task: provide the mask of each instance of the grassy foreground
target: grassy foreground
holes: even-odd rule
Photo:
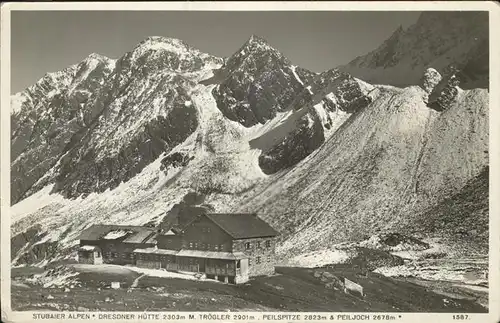
[[[228,285],[208,280],[202,281],[160,277],[145,276],[124,267],[107,273],[90,270],[79,271],[76,277],[79,283],[70,287],[45,287],[31,283],[29,279],[36,271],[25,268],[12,271],[12,306],[15,311],[38,310],[98,311],[277,311],[385,312],[459,312],[480,313],[489,311],[471,299],[457,298],[433,292],[430,288],[413,282],[393,279],[375,273],[361,274],[358,270],[348,266],[337,266],[332,268],[309,268],[277,267],[275,276],[254,278],[244,285]],[[335,282],[343,276],[363,285],[365,297],[350,295],[337,288]],[[121,281],[121,289],[109,289],[111,281]]]

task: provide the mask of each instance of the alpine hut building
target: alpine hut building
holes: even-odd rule
[[[105,233],[100,229],[100,234],[88,234],[84,231],[81,236],[88,239],[80,240],[79,256],[89,248],[98,247],[91,252],[105,252],[106,256],[102,258],[102,263],[118,263],[115,257],[110,257],[109,250],[114,250],[118,247],[125,255],[119,260],[127,259],[126,264],[133,264],[139,267],[143,267],[182,272],[198,273],[207,278],[216,279],[223,282],[237,284],[246,282],[252,276],[274,274],[275,249],[278,232],[255,214],[226,214],[206,213],[193,217],[189,222],[179,226],[177,222],[157,230],[153,228],[139,227],[123,227],[123,231],[132,231],[129,236],[123,235],[116,239],[107,239],[109,232]],[[143,228],[140,234],[129,228]],[[90,261],[88,256],[80,258],[81,262]],[[95,227],[99,228],[107,226],[94,226],[86,230],[95,231]],[[94,254],[92,263],[99,263]],[[134,241],[136,247],[132,249],[130,240]],[[118,230],[117,226],[113,226],[114,233]],[[141,235],[133,239],[132,235]],[[107,245],[112,243],[113,249]]]

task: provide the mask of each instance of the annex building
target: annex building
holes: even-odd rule
[[[205,277],[235,284],[246,282],[252,276],[274,274],[275,246],[276,238],[278,234],[271,226],[254,214],[202,214],[181,225],[174,221],[169,225],[157,228],[138,226],[93,225],[79,235],[80,245],[78,252],[79,262],[97,264],[104,263],[119,264],[123,265],[130,264],[142,267],[184,272],[198,273]]]

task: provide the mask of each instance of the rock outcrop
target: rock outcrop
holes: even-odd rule
[[[96,54],[92,54],[83,61],[60,72],[47,74],[37,83],[15,96],[17,105],[12,115],[11,124],[11,158],[12,162],[11,171],[11,202],[14,203],[43,187],[53,180],[62,157],[79,144],[80,140],[87,134],[95,117],[101,113],[103,106],[93,104],[97,94],[105,87],[109,77],[114,68],[114,61]]]
[[[443,111],[447,110],[455,104],[457,100],[458,95],[461,90],[459,86],[461,81],[454,74],[442,80],[437,85],[429,95],[429,100],[428,106],[438,111]]]
[[[317,75],[305,89],[291,102],[290,109],[294,111],[294,115],[303,115],[295,121],[296,126],[274,145],[263,150],[259,158],[259,166],[267,175],[295,165],[309,155],[324,143],[325,139],[346,121],[350,115],[368,106],[372,99],[358,81],[348,74],[332,69]]]
[[[442,77],[440,73],[436,70],[432,68],[428,68],[425,72],[423,76],[422,85],[423,89],[429,94],[430,94],[436,85],[441,81]]]
[[[304,69],[292,65],[290,61],[260,37],[252,36],[235,54],[228,58],[222,70],[215,72],[225,76],[212,91],[218,107],[228,119],[239,122],[246,127],[250,127],[258,123],[262,124],[274,118],[278,112],[284,112],[295,98],[296,93],[301,92],[310,81],[314,74]]]

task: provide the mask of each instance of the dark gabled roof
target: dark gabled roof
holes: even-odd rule
[[[280,234],[268,224],[257,216],[256,214],[219,214],[212,213],[204,215],[211,220],[234,239],[240,239],[262,237],[272,237]]]
[[[119,238],[122,241],[128,243],[141,243],[147,240],[150,236],[156,232],[155,228],[140,226],[113,225],[108,225],[96,224],[84,230],[77,238],[79,240],[100,240],[104,238],[107,234],[113,231],[124,230],[130,231],[132,232]],[[111,242],[114,239],[110,239]]]

